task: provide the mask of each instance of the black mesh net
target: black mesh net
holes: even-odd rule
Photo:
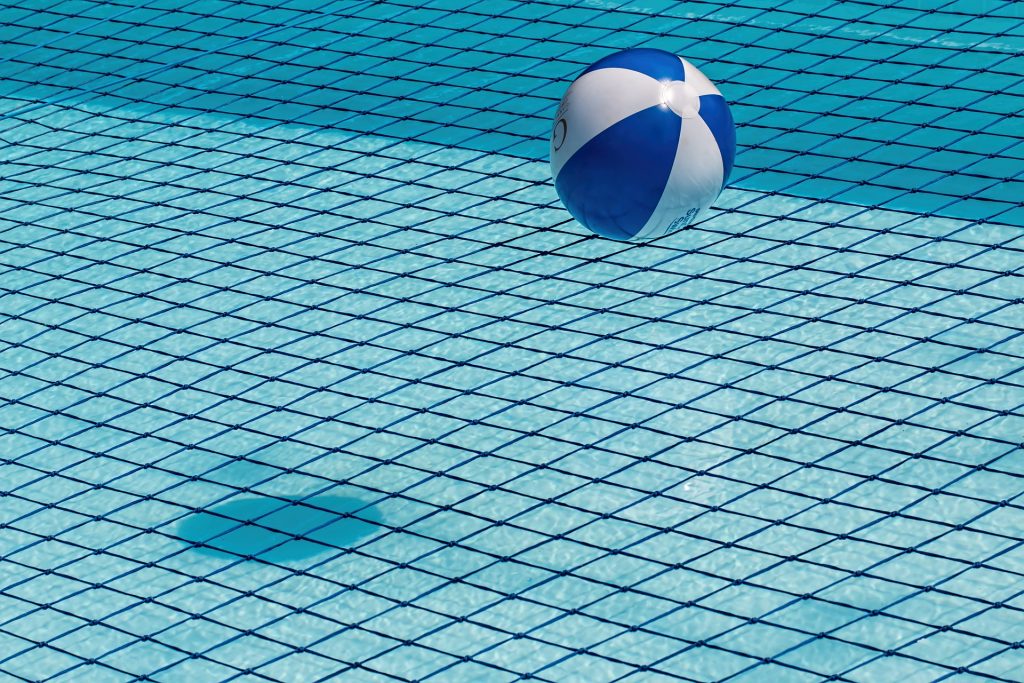
[[[0,680],[74,680],[617,681],[1021,680],[1024,635],[1024,480],[1024,182],[1024,22],[1019,3],[994,1],[562,2],[64,2],[9,3],[0,13]],[[721,87],[736,119],[739,150],[730,185],[694,226],[649,243],[627,244],[590,236],[557,202],[546,161],[550,118],[569,81],[599,56],[640,45],[683,54]]]

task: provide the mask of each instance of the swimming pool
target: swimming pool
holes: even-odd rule
[[[640,681],[1019,680],[1024,663],[1024,507],[1024,204],[1021,199],[1024,15],[1010,2],[514,2],[101,2],[79,1],[2,8],[0,75],[0,680],[48,680]],[[698,225],[644,245],[593,238],[557,204],[546,161],[549,118],[568,81],[601,54],[638,44],[682,53],[723,88],[738,124],[739,151],[730,186]]]

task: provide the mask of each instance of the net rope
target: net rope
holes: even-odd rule
[[[1024,323],[1024,128],[1024,14],[1012,1],[530,2],[103,2],[4,4],[0,20],[0,679],[21,680],[702,681],[1018,680],[1024,664]],[[732,179],[714,207],[692,227],[642,245],[594,238],[560,207],[546,166],[550,117],[569,82],[602,54],[640,45],[685,55],[723,89],[737,123],[738,153]]]

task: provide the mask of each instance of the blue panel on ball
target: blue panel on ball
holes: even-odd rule
[[[723,166],[723,188],[727,181],[734,163],[736,142],[735,135],[735,128],[731,113],[724,98],[719,95],[705,95],[700,97],[700,109],[699,114],[711,131],[720,149]]]
[[[674,162],[682,121],[675,113],[659,105],[638,112],[607,128],[580,148],[562,168],[555,182],[558,194],[572,215],[591,230],[607,237],[618,239],[630,239],[640,231],[652,215],[659,202]]]
[[[633,70],[649,76],[657,80],[684,80],[684,69],[681,61],[677,56],[661,50],[650,48],[635,48],[619,52],[605,57],[596,62],[586,70],[584,74],[598,69],[609,68],[620,68]]]

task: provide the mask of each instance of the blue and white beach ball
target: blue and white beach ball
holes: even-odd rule
[[[574,81],[563,98],[556,114],[551,139],[551,167],[558,195],[573,216],[592,231],[618,240],[649,239],[689,225],[701,211],[709,207],[720,193],[731,171],[735,152],[735,128],[728,106],[718,89],[698,69],[684,59],[658,49],[638,48],[615,53],[596,62]]]

